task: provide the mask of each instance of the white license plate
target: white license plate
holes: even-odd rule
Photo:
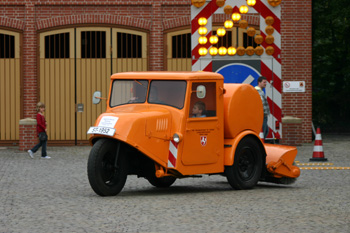
[[[101,127],[90,127],[87,133],[88,134],[99,134],[104,135],[113,136],[116,130],[115,128]]]

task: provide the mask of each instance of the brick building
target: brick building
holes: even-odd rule
[[[87,138],[86,131],[103,109],[102,105],[92,105],[91,100],[93,91],[100,90],[107,97],[110,73],[128,71],[191,70],[191,0],[172,1],[156,0],[111,1],[107,0],[66,0],[58,1],[48,0],[44,1],[34,0],[0,0],[0,145],[20,145],[20,149],[26,149],[36,143],[35,128],[30,119],[35,117],[35,106],[38,101],[46,102],[46,115],[49,131],[49,144],[72,145],[86,143]],[[305,93],[281,93],[282,105],[282,115],[287,119],[283,124],[283,142],[299,143],[311,141],[312,102],[311,95],[312,88],[311,23],[311,1],[292,0],[281,1],[281,47],[282,81],[305,81]],[[258,28],[259,20],[254,15],[246,17],[251,26]],[[213,29],[222,22],[224,16],[218,14],[213,20]],[[231,45],[238,45],[241,35],[230,39]]]

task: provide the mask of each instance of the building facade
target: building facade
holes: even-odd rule
[[[109,88],[109,77],[112,73],[130,71],[192,70],[191,51],[191,0],[174,1],[158,0],[111,1],[107,0],[65,0],[61,1],[17,0],[1,0],[0,7],[0,145],[19,145],[24,150],[36,143],[35,128],[29,123],[19,123],[23,120],[35,118],[35,106],[40,100],[46,104],[46,118],[48,122],[49,144],[73,145],[86,144],[88,137],[86,133],[88,128],[104,109],[103,105],[92,105],[92,92],[98,90],[102,91],[102,95],[107,96]],[[282,116],[300,119],[297,125],[282,124],[283,130],[283,138],[287,143],[289,138],[296,138],[300,142],[310,142],[312,138],[312,97],[311,16],[312,12],[311,0],[304,1],[298,0],[282,1],[280,5],[281,9],[281,81],[305,81],[305,92],[291,93],[281,93],[282,105]],[[243,34],[232,34],[218,43],[247,46],[250,42]],[[225,17],[224,13],[213,18],[213,32]],[[247,16],[249,25],[258,29],[259,22],[254,15]]]

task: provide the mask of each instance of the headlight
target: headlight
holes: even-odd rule
[[[175,133],[173,136],[173,141],[177,143],[179,143],[182,139],[182,134],[178,133]]]

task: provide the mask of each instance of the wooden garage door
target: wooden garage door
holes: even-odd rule
[[[183,30],[172,32],[167,33],[166,42],[167,40],[167,71],[191,71],[192,68],[191,63],[191,33],[190,29],[186,30]]]
[[[94,124],[97,116],[106,110],[106,103],[104,100],[101,104],[95,105],[92,102],[92,94],[97,90],[101,91],[103,97],[107,97],[109,90],[111,70],[111,49],[110,45],[111,43],[110,28],[76,28],[76,42],[77,44],[76,49],[77,53],[76,62],[76,92],[77,104],[82,104],[84,107],[83,111],[77,112],[77,140],[87,140],[89,136],[86,134],[90,126]]]
[[[113,28],[112,31],[112,41],[113,73],[125,72],[130,71],[148,71],[147,40],[147,33],[132,30]]]
[[[74,52],[74,29],[65,29],[41,33],[40,36],[40,66],[39,93],[40,101],[46,103],[46,110],[45,114],[48,125],[48,132],[49,140],[71,140],[75,139],[75,104],[74,100],[75,96],[75,82],[74,77],[75,73]]]
[[[20,102],[20,77],[21,73],[20,58],[20,34],[18,33],[4,30],[0,30],[0,140],[2,142],[19,140]]]
[[[46,117],[48,122],[49,140],[56,140],[64,143],[75,140],[75,143],[86,142],[89,136],[86,133],[89,127],[93,125],[98,115],[105,111],[106,107],[105,101],[98,105],[92,105],[92,93],[98,90],[101,91],[103,97],[107,97],[109,92],[110,78],[112,73],[131,71],[145,71],[148,69],[147,48],[147,33],[129,30],[103,27],[77,27],[79,28],[64,29],[40,33],[40,101],[46,103]]]

